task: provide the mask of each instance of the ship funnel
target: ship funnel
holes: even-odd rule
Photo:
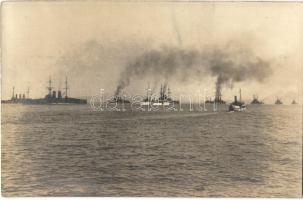
[[[234,96],[234,101],[236,104],[237,100],[237,96]]]
[[[62,97],[61,91],[59,89],[58,94],[58,98],[61,99]]]
[[[15,87],[13,87],[13,88],[12,98],[10,99],[14,100],[15,96]]]
[[[52,98],[56,98],[56,91],[53,91],[52,96]]]

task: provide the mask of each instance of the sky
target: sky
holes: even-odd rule
[[[51,1],[47,2],[5,2],[2,6],[2,99],[9,99],[12,95],[12,88],[15,87],[16,93],[25,93],[29,86],[31,98],[40,98],[45,96],[50,76],[55,90],[64,88],[65,75],[68,77],[70,97],[87,97],[99,94],[101,87],[110,95],[114,94],[120,80],[128,66],[142,56],[154,50],[162,52],[163,48],[203,52],[217,48],[223,51],[227,49],[237,49],[237,52],[249,52],[269,65],[272,71],[263,81],[247,80],[232,83],[233,87],[223,85],[222,94],[224,99],[231,100],[241,87],[243,100],[251,101],[253,94],[257,94],[259,98],[270,104],[278,97],[287,103],[294,99],[302,102],[303,24],[303,13],[302,4],[298,3],[219,2],[215,3],[205,2],[109,2],[84,1],[62,2]],[[161,76],[161,68],[159,73],[152,73],[148,72],[142,76],[133,75],[128,86],[123,91],[128,94],[144,94],[148,83],[158,91],[161,83],[168,82],[174,97],[181,95],[191,95],[206,90],[208,95],[214,95],[216,78],[208,73],[197,76],[189,72],[184,80],[179,78],[174,74],[168,77]],[[233,60],[238,56],[231,53],[229,58]],[[246,55],[241,53],[243,59]]]

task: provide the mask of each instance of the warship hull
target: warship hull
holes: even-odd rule
[[[42,105],[49,104],[47,105],[54,104],[87,104],[87,100],[85,99],[70,98],[54,99],[48,99],[43,98],[39,99],[31,99],[13,100],[2,100],[1,103],[8,104],[18,104],[35,105]]]
[[[64,98],[60,99],[56,98],[57,99],[28,99],[23,102],[23,104],[28,104],[32,105],[39,104],[87,104],[87,100],[85,99],[69,98]]]

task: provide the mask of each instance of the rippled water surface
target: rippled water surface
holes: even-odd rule
[[[285,105],[277,106],[272,105],[250,106],[246,112],[238,113],[228,113],[222,110],[218,113],[206,112],[100,112],[92,111],[88,106],[62,105],[54,106],[2,105],[2,195],[7,196],[184,196],[260,196],[264,197],[275,196],[297,197],[301,195],[302,175],[302,108],[298,106]]]

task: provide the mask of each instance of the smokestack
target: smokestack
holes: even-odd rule
[[[59,89],[58,94],[58,98],[61,99],[62,97],[61,91]]]
[[[237,96],[234,96],[234,102],[237,103]]]
[[[15,94],[15,87],[13,87],[13,89],[12,100],[14,100]]]
[[[21,94],[19,94],[19,99],[21,99]]]
[[[22,98],[25,99],[25,94],[23,94]]]
[[[53,91],[52,98],[56,98],[56,91]]]
[[[243,52],[242,48],[236,49],[211,47],[204,51],[192,49],[183,49],[171,47],[164,47],[160,49],[156,49],[144,52],[143,54],[128,62],[124,70],[120,75],[120,78],[115,93],[117,95],[132,82],[133,78],[138,78],[143,79],[151,73],[155,78],[158,76],[165,78],[165,82],[170,77],[174,76],[181,81],[188,81],[190,77],[194,76],[200,79],[202,75],[216,77],[216,92],[215,96],[217,101],[222,100],[222,89],[224,84],[242,82],[252,80],[260,82],[273,72],[272,71],[268,62],[257,57],[253,52],[248,49]],[[160,89],[160,94],[165,95],[165,87],[162,86],[162,92]]]
[[[160,94],[160,99],[163,99],[163,88],[161,83]]]
[[[64,87],[65,91],[65,97],[67,100],[68,96],[68,88],[67,75],[65,78],[65,89]]]

